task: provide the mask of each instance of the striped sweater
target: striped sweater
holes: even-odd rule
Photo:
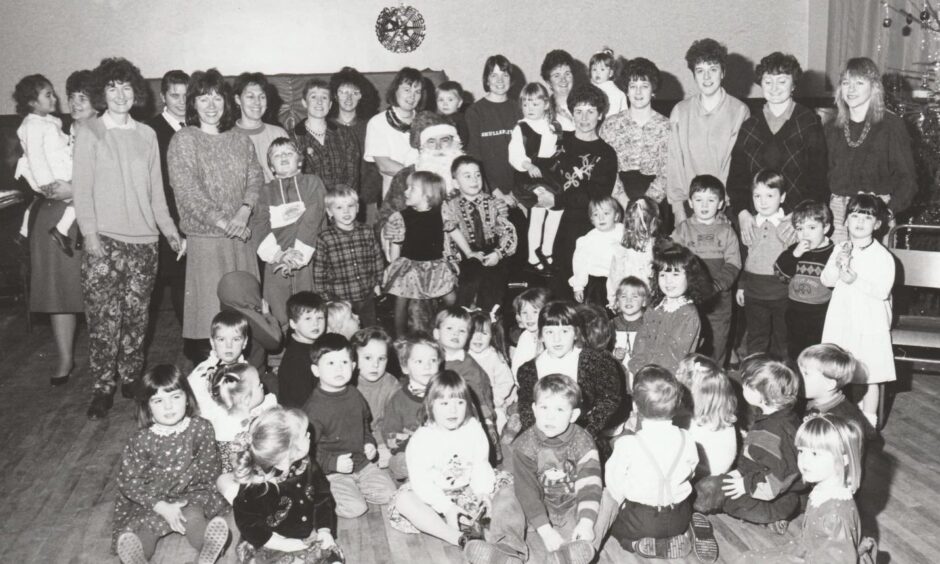
[[[573,423],[566,431],[557,437],[549,438],[534,426],[521,433],[513,443],[515,493],[523,509],[527,522],[534,528],[550,523],[572,511],[576,512],[577,520],[588,519],[592,522],[596,521],[602,493],[601,468],[597,449],[591,434]]]

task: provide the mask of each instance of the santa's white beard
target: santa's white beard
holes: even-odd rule
[[[415,166],[415,171],[425,171],[432,172],[441,176],[444,180],[448,196],[455,194],[457,189],[451,173],[451,167],[454,160],[459,156],[464,154],[461,147],[457,146],[446,150],[434,150],[424,149],[420,151]]]

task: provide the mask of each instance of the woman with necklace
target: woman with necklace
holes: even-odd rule
[[[792,55],[774,52],[762,59],[755,72],[755,81],[761,88],[766,102],[762,110],[743,122],[732,153],[727,189],[733,219],[739,222],[741,236],[745,244],[750,244],[755,236],[755,218],[750,212],[752,204],[751,186],[753,177],[764,168],[780,171],[787,186],[787,196],[781,207],[788,213],[802,201],[809,199],[823,203],[829,199],[826,144],[820,119],[813,111],[793,101],[793,94],[802,72],[799,62]]]
[[[294,139],[303,158],[303,173],[316,175],[321,178],[327,189],[332,189],[340,185],[344,185],[358,192],[359,186],[359,165],[361,154],[358,144],[349,130],[327,120],[328,115],[332,107],[332,98],[328,82],[315,78],[307,81],[304,87],[302,103],[307,112],[307,118],[294,128]]]
[[[240,115],[235,124],[235,130],[247,135],[254,146],[258,161],[264,173],[265,182],[269,182],[275,177],[267,161],[267,152],[273,140],[282,137],[287,137],[287,133],[281,126],[265,123],[261,120],[268,109],[267,92],[270,87],[266,77],[261,73],[252,73],[246,72],[239,75],[234,82],[234,102],[240,111]]]
[[[626,111],[607,117],[599,131],[599,136],[616,151],[618,158],[618,183],[613,192],[625,210],[630,201],[646,196],[661,204],[665,199],[665,178],[670,128],[669,119],[652,109],[651,103],[660,83],[660,73],[654,63],[644,58],[635,58],[626,64],[619,79],[628,94],[630,106]]]
[[[917,191],[915,167],[910,139],[902,119],[886,110],[884,104],[884,90],[879,69],[870,58],[850,58],[842,72],[835,96],[838,113],[836,119],[825,127],[825,136],[828,148],[828,172],[829,186],[832,193],[830,204],[833,214],[833,243],[839,243],[847,240],[844,222],[846,205],[850,197],[859,193],[872,193],[881,197],[895,216],[909,207]]]

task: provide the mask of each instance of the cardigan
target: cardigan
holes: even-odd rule
[[[623,382],[615,359],[608,353],[585,348],[580,351],[577,370],[578,374],[577,381],[582,393],[581,415],[577,421],[595,440],[611,422],[611,418],[619,408],[624,396]],[[536,358],[525,363],[518,370],[518,407],[523,431],[535,424],[535,419],[532,405],[534,401],[534,387],[538,380],[548,374],[539,374],[536,367]]]
[[[746,120],[742,125],[733,149],[726,189],[731,209],[736,217],[741,211],[752,210],[751,186],[754,175],[761,170],[770,168],[778,171],[783,175],[787,196],[782,206],[788,213],[800,202],[809,199],[826,204],[829,199],[829,188],[827,174],[828,162],[826,141],[820,119],[815,112],[799,104],[793,104],[792,114],[776,133],[772,133],[764,112],[759,112]]]

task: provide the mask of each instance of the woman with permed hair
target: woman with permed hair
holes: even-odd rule
[[[271,87],[264,74],[259,72],[243,72],[235,78],[233,86],[234,102],[239,111],[239,116],[235,123],[235,129],[248,137],[253,142],[258,160],[264,172],[266,182],[273,180],[274,174],[270,167],[266,166],[268,150],[274,140],[289,135],[281,126],[263,122],[263,118],[268,108],[268,99],[267,95]]]
[[[84,236],[84,259],[82,273],[82,286],[89,333],[89,368],[94,380],[94,394],[86,415],[92,420],[105,417],[113,402],[113,396],[119,379],[124,397],[132,397],[133,387],[144,364],[144,339],[148,326],[150,298],[157,272],[158,236],[161,232],[172,248],[181,256],[186,252],[186,245],[169,213],[164,194],[157,137],[153,129],[130,116],[131,109],[144,105],[148,88],[138,68],[124,58],[106,58],[95,68],[96,88],[92,95],[96,105],[105,109],[100,118],[91,117],[76,128],[72,184],[77,221]]]
[[[830,204],[833,215],[833,242],[837,244],[846,241],[848,237],[845,227],[846,207],[850,198],[857,193],[874,193],[883,199],[894,216],[909,208],[917,190],[916,173],[911,141],[903,120],[885,109],[884,94],[880,70],[870,58],[860,57],[847,60],[834,95],[838,111],[837,118],[825,126],[825,138],[828,148],[828,183],[832,194]],[[893,217],[885,225],[893,225]]]
[[[749,117],[742,125],[732,152],[727,188],[732,215],[738,219],[743,244],[750,245],[756,235],[756,224],[752,212],[751,181],[760,170],[771,169],[780,171],[786,184],[787,197],[782,206],[787,213],[804,200],[826,202],[829,197],[827,173],[827,150],[821,121],[815,112],[793,100],[793,93],[802,73],[800,63],[793,55],[774,52],[762,58],[755,71],[755,83],[760,86],[765,100],[763,110]]]
[[[614,149],[618,158],[618,180],[613,193],[625,210],[631,201],[646,196],[658,203],[665,202],[666,168],[670,130],[669,119],[652,108],[651,103],[660,84],[660,73],[653,61],[640,57],[628,61],[617,78],[618,86],[626,92],[630,103],[628,110],[608,117],[604,122],[599,132],[600,137]]]
[[[356,141],[360,155],[364,155],[367,126],[370,119],[376,114],[379,102],[377,90],[367,78],[355,68],[345,67],[330,76],[329,87],[333,103],[328,118],[331,124],[346,129]],[[359,183],[358,190],[360,202],[377,202],[381,200],[382,179],[376,165],[359,158]],[[365,205],[360,212],[360,217],[365,218]]]
[[[540,69],[541,78],[548,84],[552,94],[552,103],[555,119],[563,131],[571,131],[575,129],[574,119],[568,106],[568,97],[574,87],[574,77],[573,70],[575,65],[573,57],[566,50],[556,49],[546,54]]]
[[[167,157],[170,179],[177,202],[181,226],[189,238],[189,257],[186,274],[182,338],[195,341],[188,344],[188,355],[195,364],[208,357],[211,320],[220,308],[217,287],[222,277],[229,272],[245,271],[259,278],[258,266],[254,248],[250,243],[249,217],[257,201],[264,178],[254,145],[248,137],[234,129],[235,113],[232,90],[217,69],[193,72],[187,90],[187,126],[176,133],[170,143]]]
[[[693,42],[686,54],[687,65],[694,78],[698,92],[675,106],[670,116],[671,130],[668,155],[666,195],[673,209],[675,225],[687,218],[685,204],[688,199],[691,182],[694,177],[707,174],[717,177],[723,183],[727,182],[730,168],[732,151],[742,124],[751,114],[744,103],[728,94],[721,85],[726,72],[727,48],[713,39],[705,38]],[[664,232],[671,232],[672,225],[664,225]]]

